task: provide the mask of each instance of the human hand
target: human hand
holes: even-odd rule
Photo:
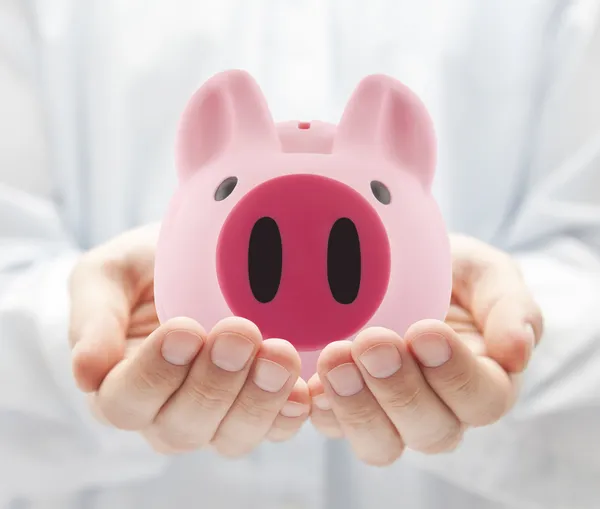
[[[153,298],[154,251],[158,233],[158,226],[150,226],[126,233],[85,254],[72,273],[70,288],[71,298],[70,342],[73,348],[73,372],[79,387],[89,395],[90,404],[95,415],[106,423],[121,429],[139,431],[157,451],[165,453],[183,452],[210,446],[225,456],[239,456],[249,452],[264,439],[279,441],[288,439],[297,432],[309,414],[309,395],[306,383],[299,378],[300,360],[297,351],[287,341],[272,339],[264,341],[255,324],[241,318],[231,318],[221,321],[207,334],[199,324],[189,318],[177,318],[159,326]]]
[[[330,344],[323,350],[318,363],[318,374],[310,378],[309,387],[313,400],[312,421],[317,428],[330,437],[346,437],[358,458],[369,464],[386,465],[395,461],[406,447],[430,454],[450,451],[457,447],[466,428],[492,424],[508,412],[515,401],[518,390],[518,373],[524,370],[532,352],[542,333],[542,317],[515,264],[508,255],[472,238],[454,235],[451,240],[453,260],[453,288],[452,305],[445,322],[427,320],[413,324],[402,338],[390,330],[379,328],[366,329],[352,342],[344,341]]]

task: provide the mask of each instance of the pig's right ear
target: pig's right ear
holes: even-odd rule
[[[376,153],[384,156],[397,167],[409,172],[419,181],[423,188],[430,190],[434,178],[436,163],[436,142],[432,121],[424,104],[410,89],[394,78],[383,75],[372,75],[365,78],[360,82],[349,101],[339,123],[335,137],[333,151],[351,153]]]
[[[217,74],[207,81],[192,97],[185,110],[180,123],[176,145],[176,156],[177,168],[180,180],[184,180],[207,164],[225,153],[236,150],[244,150],[260,152],[276,150],[282,150],[274,122],[265,99],[257,83],[246,71],[234,70]]]

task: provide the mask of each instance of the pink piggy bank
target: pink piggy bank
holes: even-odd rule
[[[318,354],[329,342],[352,338],[368,326],[384,326],[402,335],[411,324],[424,318],[445,319],[451,296],[451,260],[447,231],[430,189],[435,171],[435,138],[430,118],[423,104],[409,89],[390,77],[376,75],[365,78],[352,94],[338,126],[317,122],[290,122],[275,124],[258,85],[247,72],[234,70],[213,76],[194,94],[183,115],[177,142],[177,166],[179,185],[163,223],[156,253],[155,278],[155,302],[160,322],[179,316],[193,317],[208,330],[223,318],[234,315],[249,319],[261,329],[264,338],[277,337],[290,341],[301,354],[304,378],[314,373]]]

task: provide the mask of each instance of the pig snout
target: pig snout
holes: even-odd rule
[[[333,341],[350,337],[363,327],[378,309],[386,293],[390,275],[390,248],[386,231],[379,216],[371,204],[354,189],[336,180],[320,176],[303,174],[282,176],[266,181],[249,192],[236,204],[224,223],[217,245],[217,274],[222,293],[233,314],[250,319],[260,328],[265,338],[276,337],[288,340],[300,351],[318,350]]]

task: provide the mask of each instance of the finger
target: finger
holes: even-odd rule
[[[139,304],[138,305],[131,314],[128,326],[127,337],[146,336],[152,332],[159,324],[154,301],[153,300]]]
[[[454,414],[430,387],[404,341],[396,334],[388,329],[378,328],[370,328],[360,333],[352,344],[352,355],[367,385],[401,436],[403,441],[407,447],[425,453],[437,453],[450,451],[456,448],[462,437],[462,426]]]
[[[123,358],[128,317],[131,304],[129,297],[123,286],[123,280],[116,274],[116,270],[93,259],[84,259],[73,272],[70,283],[70,294],[71,308],[69,338],[73,351],[73,370],[76,382],[82,391],[89,392],[97,390],[106,374]]]
[[[537,311],[532,311],[531,316],[525,316],[525,312],[535,304],[527,297],[512,295],[505,295],[496,302],[489,311],[484,330],[484,339],[488,356],[496,361],[506,370],[511,373],[521,373],[527,365],[540,336],[535,332],[536,328],[541,331],[541,314]]]
[[[479,332],[475,324],[474,324],[472,315],[465,309],[456,303],[454,298],[453,298],[448,311],[444,320],[447,323],[457,332],[460,334],[474,332]]]
[[[95,396],[95,403],[106,420],[116,427],[128,430],[141,430],[150,424],[164,404],[185,380],[191,364],[203,345],[205,332],[195,321],[185,318],[176,318],[166,323],[150,335],[132,356],[119,363],[105,378]]]
[[[336,439],[343,437],[343,432],[339,423],[333,412],[331,402],[324,391],[325,391],[318,375],[316,374],[311,377],[308,383],[309,390],[311,395],[312,404],[311,413],[311,421],[317,430],[329,438]]]
[[[404,446],[398,433],[373,395],[365,385],[361,374],[351,356],[351,341],[341,341],[327,345],[319,357],[317,370],[326,394],[331,399],[333,411],[345,436],[349,441],[357,457],[367,464],[380,466],[392,464],[402,453]]]
[[[307,384],[304,380],[298,378],[286,403],[284,404],[272,425],[266,437],[269,441],[278,442],[285,441],[291,439],[300,429],[308,417],[310,409],[310,397]]]
[[[444,321],[457,333],[460,335],[461,339],[471,350],[476,355],[486,355],[487,349],[483,337],[469,312],[460,306],[452,303]]]
[[[232,317],[223,320],[217,324],[209,334],[204,347],[192,366],[184,383],[159,412],[154,422],[145,434],[152,443],[162,443],[167,448],[179,451],[188,451],[203,447],[209,444],[223,419],[236,399],[246,380],[256,354],[259,350],[262,342],[262,337],[257,327],[249,321],[238,317]]]
[[[509,376],[499,364],[486,356],[476,357],[451,328],[444,323],[432,320],[426,320],[413,325],[407,332],[405,337],[413,354],[419,362],[423,373],[430,386],[463,423],[473,426],[482,426],[495,422],[508,411],[514,389]]]
[[[145,289],[152,286],[154,259],[154,237],[151,232],[159,230],[155,225],[150,225],[128,232],[89,252],[83,256],[71,274],[69,285],[71,307],[69,329],[69,342],[74,349],[73,369],[76,380],[82,391],[89,392],[97,390],[106,374],[119,362],[123,359],[127,327],[131,310],[143,294]]]
[[[246,383],[232,407],[220,425],[212,441],[213,446],[223,456],[238,457],[249,453],[264,440],[279,413],[283,408],[298,378],[301,362],[297,351],[289,342],[279,339],[268,339],[263,342]]]
[[[479,328],[483,333],[488,355],[510,372],[518,372],[523,370],[527,364],[533,347],[540,339],[543,327],[541,311],[533,299],[516,265],[508,255],[476,239],[458,236],[453,236],[452,244],[453,258],[453,295],[460,305],[470,311]]]

